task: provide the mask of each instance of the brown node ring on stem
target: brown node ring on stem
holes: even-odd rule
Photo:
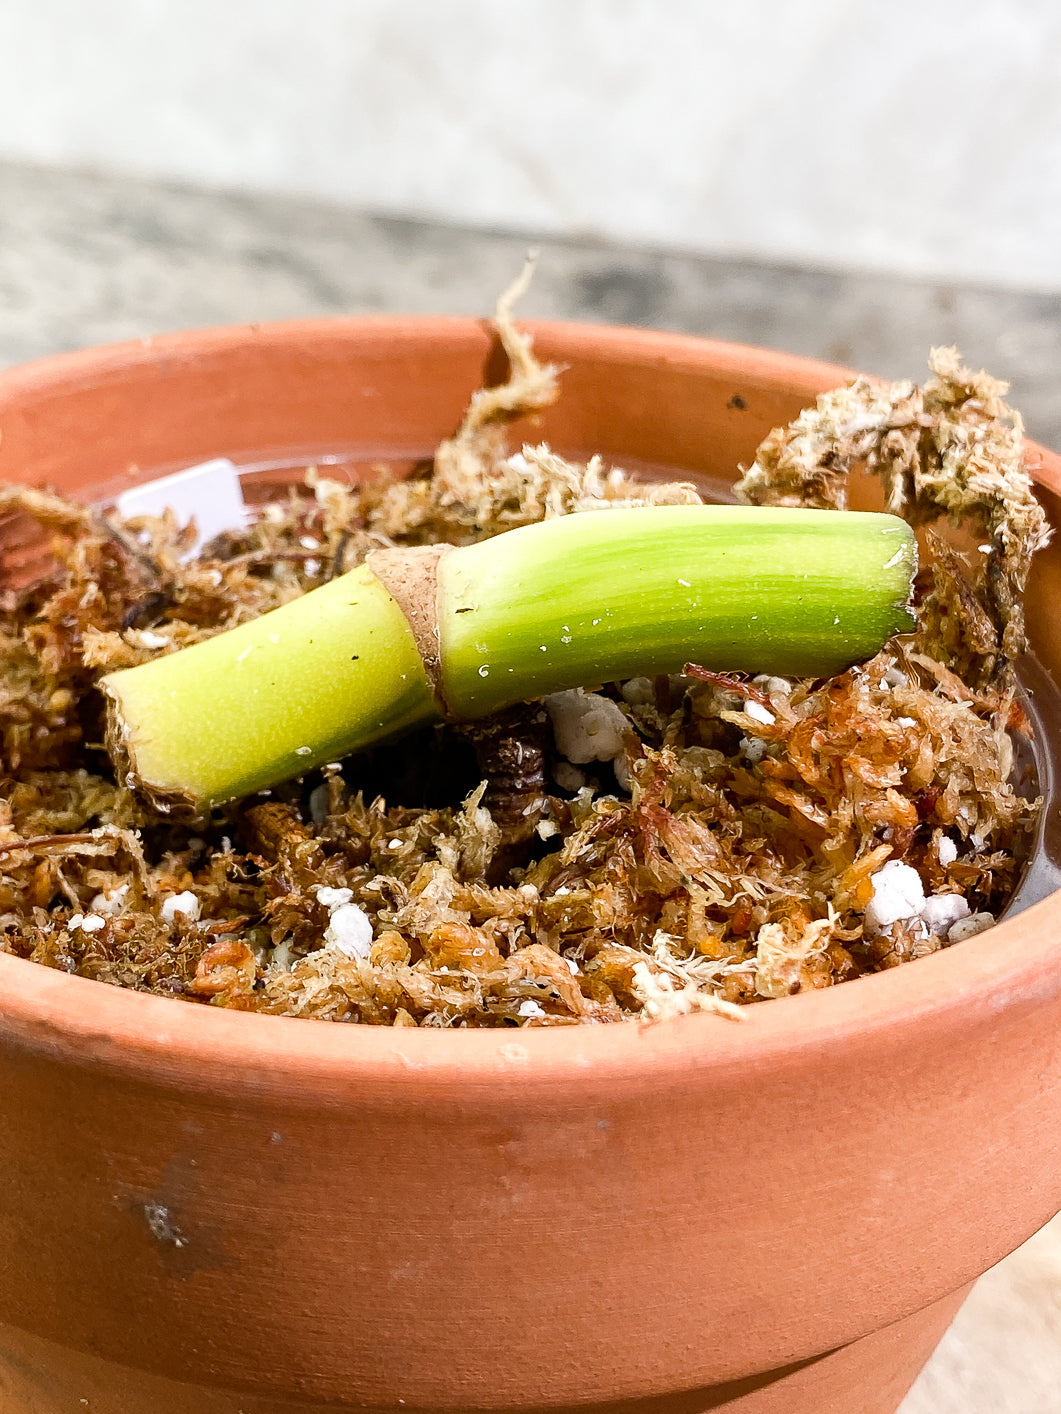
[[[441,653],[437,596],[439,562],[455,547],[443,544],[434,546],[394,547],[372,551],[366,558],[366,564],[395,601],[408,622],[433,695],[441,713],[448,720],[451,716],[444,697],[441,668]]]

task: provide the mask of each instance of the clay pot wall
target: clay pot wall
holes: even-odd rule
[[[742,1024],[703,1014],[660,1025],[507,1032],[384,1031],[229,1013],[125,992],[0,955],[0,1383],[6,1414],[307,1414],[311,1410],[581,1410],[586,1414],[690,1414],[722,1406],[742,1414],[890,1414],[976,1276],[1024,1240],[1061,1205],[1061,896],[958,946],[883,975],[753,1008]],[[54,359],[0,375],[0,475],[93,497],[172,467],[223,454],[255,467],[259,491],[285,475],[268,464],[336,451],[355,469],[386,455],[412,463],[454,427],[470,391],[500,369],[488,330],[469,320],[339,320],[181,335]],[[561,404],[520,435],[547,438],[561,450],[696,474],[721,487],[767,431],[842,376],[836,369],[759,351],[630,330],[540,326],[537,350],[567,366]],[[1053,547],[1037,572],[1029,600],[1037,653],[1061,677],[1061,547]],[[1056,512],[1061,462],[1035,452],[1050,511]],[[6,529],[9,569],[33,561]]]

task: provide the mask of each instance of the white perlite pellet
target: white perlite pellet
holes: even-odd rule
[[[955,943],[971,937],[993,926],[995,922],[994,915],[989,912],[979,912],[971,914],[955,923],[949,931],[947,937],[948,943]]]
[[[169,896],[164,900],[161,909],[161,915],[164,922],[172,926],[178,914],[192,922],[197,921],[201,915],[201,903],[197,895],[190,891],[185,891]]]
[[[864,927],[867,934],[874,935],[886,932],[894,923],[911,919],[919,915],[925,903],[925,895],[922,881],[915,868],[896,860],[890,860],[872,878],[872,896],[865,913]]]
[[[958,894],[948,893],[932,895],[928,898],[920,914],[921,919],[930,932],[942,938],[949,938],[950,930],[960,921],[970,916],[972,910],[964,898]]]
[[[351,902],[353,897],[353,890],[345,887],[335,888],[319,885],[313,887],[313,891],[321,905],[331,911]]]
[[[753,720],[764,725],[773,725],[776,721],[775,714],[753,699],[749,699],[744,703],[744,713]]]
[[[937,853],[940,864],[946,867],[958,858],[958,846],[952,838],[943,834],[939,839]]]
[[[103,916],[93,913],[84,914],[76,913],[69,920],[67,926],[70,932],[79,930],[91,934],[99,931],[106,925],[106,920]]]
[[[120,914],[124,906],[125,899],[130,889],[130,884],[126,883],[108,892],[97,894],[91,901],[92,912],[105,915],[116,915]]]
[[[345,903],[334,909],[324,936],[325,946],[333,947],[350,958],[366,958],[370,956],[373,938],[373,926],[370,918],[354,903]]]
[[[611,761],[623,751],[623,736],[630,728],[626,716],[614,701],[599,694],[589,693],[580,688],[549,695],[543,700],[551,720],[557,749],[569,762],[579,765],[595,761]]]
[[[938,893],[926,897],[922,880],[915,869],[899,861],[891,860],[872,877],[873,894],[865,912],[864,929],[867,936],[885,934],[896,923],[916,925],[921,936],[932,934],[951,944],[991,927],[995,920],[991,913],[972,913],[967,901],[957,893]],[[941,840],[940,857],[944,854],[942,844],[953,843],[944,836]]]
[[[324,935],[324,946],[334,948],[349,958],[366,958],[370,956],[373,939],[373,923],[363,910],[352,902],[353,892],[350,888],[342,887],[314,886],[313,890],[320,904],[330,911],[329,923]]]

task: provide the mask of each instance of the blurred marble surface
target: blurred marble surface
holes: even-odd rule
[[[547,0],[501,5],[469,0],[217,0],[8,0],[0,6],[0,151],[6,159],[111,170],[243,190],[295,193],[434,221],[571,233],[764,260],[819,263],[1061,291],[1061,93],[1057,81],[1061,11],[1047,0],[891,0],[887,6],[823,0],[706,4],[699,0]]]
[[[542,252],[535,284],[519,309],[526,317],[582,319],[681,330],[814,355],[890,376],[920,376],[930,344],[957,343],[969,360],[1009,379],[1033,437],[1061,447],[1061,297],[723,261],[587,242],[565,242],[393,220],[297,200],[212,193],[100,176],[0,165],[0,367],[62,350],[195,326],[323,314],[391,311],[487,314],[531,243]],[[983,1278],[902,1407],[902,1414],[1057,1414],[1061,1403],[1061,1218]]]
[[[0,164],[0,366],[56,351],[187,327],[345,312],[489,313],[531,244],[542,253],[535,281],[519,310],[527,318],[567,318],[673,329],[812,355],[887,376],[920,376],[930,344],[955,343],[970,361],[1010,380],[1032,436],[1061,447],[1061,297],[714,259],[585,241],[538,240],[533,234],[502,234],[372,216],[321,203],[199,191],[175,186]]]

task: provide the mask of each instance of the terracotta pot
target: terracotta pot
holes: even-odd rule
[[[703,1014],[662,1025],[503,1032],[380,1030],[236,1014],[136,995],[0,955],[0,1403],[9,1414],[307,1414],[313,1410],[579,1410],[586,1414],[689,1414],[722,1407],[744,1414],[880,1414],[893,1411],[975,1277],[1028,1237],[1061,1206],[1061,895],[962,945],[877,977],[756,1007],[741,1025]],[[0,474],[83,494],[220,453],[254,466],[330,449],[354,464],[422,455],[453,427],[469,393],[496,364],[488,331],[470,320],[324,321],[190,334],[52,359],[0,375]],[[654,333],[549,325],[536,329],[539,351],[567,366],[562,401],[539,428],[557,447],[729,479],[763,434],[841,376],[837,369],[773,354]],[[1030,599],[1037,651],[1061,678],[1061,617],[1045,608],[1061,591],[1061,539],[1039,565]],[[1057,515],[1061,461],[1037,452],[1048,507]]]

